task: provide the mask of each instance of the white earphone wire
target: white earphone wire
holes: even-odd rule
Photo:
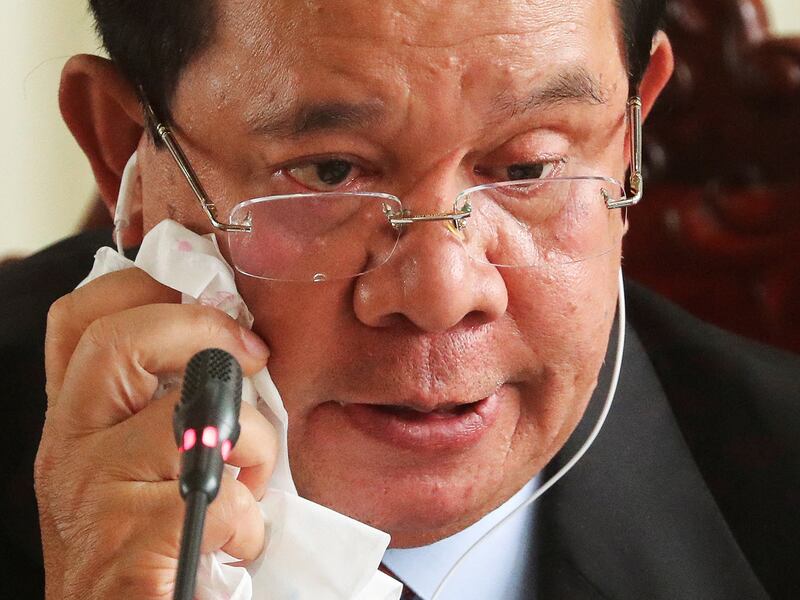
[[[124,229],[129,226],[130,210],[130,199],[133,191],[134,175],[137,163],[137,154],[135,151],[129,159],[123,171],[115,210],[114,221],[114,231],[113,235],[117,250],[122,255],[124,255],[124,250],[122,242],[122,234]]]
[[[597,437],[610,411],[620,375],[625,341],[626,316],[625,293],[621,267],[618,275],[618,320],[617,343],[614,366],[609,389],[601,412],[592,430],[584,443],[567,463],[563,466],[549,479],[539,487],[533,495],[501,520],[474,542],[449,570],[437,587],[430,600],[438,600],[445,586],[472,551],[517,514],[531,505],[564,476],[584,455]]]

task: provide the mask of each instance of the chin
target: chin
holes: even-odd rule
[[[290,457],[296,485],[301,496],[391,534],[393,547],[411,547],[425,545],[453,534],[467,527],[498,506],[526,483],[543,465],[529,457],[540,454],[526,444],[512,450],[513,443],[522,441],[518,437],[520,411],[517,402],[508,402],[492,424],[479,439],[469,439],[470,443],[436,448],[407,448],[381,440],[356,428],[348,429],[339,410],[333,406],[318,411],[290,436]]]
[[[476,401],[413,415],[410,407],[364,405],[330,400],[318,403],[308,410],[290,413],[289,453],[294,481],[301,496],[391,534],[393,547],[423,546],[461,531],[507,500],[546,465],[573,429],[583,411],[593,386],[594,374],[579,386],[572,369],[566,374],[549,371],[533,382],[505,384]]]
[[[444,473],[412,474],[385,474],[381,476],[356,478],[345,487],[322,486],[322,482],[306,482],[298,478],[298,490],[304,497],[390,534],[392,547],[413,547],[425,545],[449,536],[469,526],[503,501],[495,481]]]

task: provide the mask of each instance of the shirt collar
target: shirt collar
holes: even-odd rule
[[[536,504],[507,521],[475,549],[458,569],[443,590],[442,600],[473,598],[502,598],[512,600],[523,597],[524,590],[531,585],[528,569],[532,562],[533,538]],[[466,529],[444,539],[423,547],[387,550],[382,563],[424,600],[430,600],[437,587],[455,563],[482,536],[524,502],[531,497],[541,483],[538,474],[507,501]]]

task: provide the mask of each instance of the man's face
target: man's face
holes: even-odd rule
[[[615,9],[612,0],[455,2],[345,0],[297,2],[217,0],[218,26],[213,44],[184,72],[173,105],[175,131],[222,215],[245,198],[318,190],[373,190],[396,194],[415,214],[448,211],[461,188],[510,178],[514,166],[564,162],[559,175],[624,177],[625,103],[628,91]],[[548,462],[575,427],[591,395],[605,351],[615,308],[619,245],[597,259],[533,269],[504,269],[473,261],[441,223],[416,225],[402,236],[393,258],[383,267],[354,279],[317,284],[271,282],[240,276],[237,284],[256,318],[254,328],[272,348],[269,368],[290,415],[289,450],[294,478],[301,495],[390,532],[395,546],[421,545],[463,528],[508,498]],[[143,142],[140,148],[146,230],[168,216],[202,232],[210,228],[168,155]],[[620,214],[610,212],[597,227],[618,240],[622,230]],[[525,99],[542,88],[550,90],[544,101],[528,106]],[[340,109],[349,105],[369,106],[368,115]]]

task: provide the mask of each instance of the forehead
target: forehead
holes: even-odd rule
[[[215,18],[220,26],[217,30],[221,37],[234,36],[244,45],[258,46],[269,40],[296,38],[303,46],[314,42],[316,38],[327,37],[368,40],[385,39],[402,45],[436,47],[458,46],[485,37],[543,34],[554,25],[568,23],[599,26],[604,24],[591,19],[613,15],[613,0],[574,0],[567,2],[555,0],[458,0],[447,2],[440,0],[315,0],[216,0]]]
[[[496,99],[498,95],[524,93],[526,87],[566,70],[581,70],[613,88],[624,72],[617,16],[613,0],[578,0],[570,2],[547,0],[460,0],[456,1],[404,0],[217,0],[214,42],[188,69],[177,91],[188,90],[193,99],[218,109],[236,110],[249,121],[258,121],[263,111],[287,108],[300,97],[352,101],[371,98],[384,103],[409,105],[417,91],[424,92],[430,110],[444,110],[456,100],[467,102]]]

